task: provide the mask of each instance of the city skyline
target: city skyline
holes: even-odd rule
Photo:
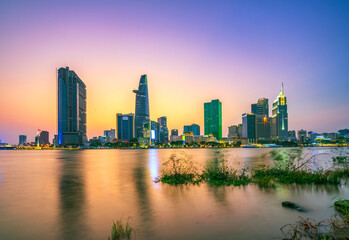
[[[204,122],[203,103],[215,99],[220,99],[223,105],[223,137],[228,135],[228,126],[241,124],[241,114],[250,111],[250,105],[260,98],[268,98],[270,105],[277,95],[280,84],[284,81],[288,100],[289,130],[307,129],[316,132],[335,132],[339,129],[348,128],[349,116],[348,97],[345,93],[349,89],[348,76],[348,32],[342,29],[348,29],[348,3],[338,3],[330,4],[322,1],[302,3],[302,8],[291,2],[280,4],[247,6],[248,3],[204,2],[197,9],[196,1],[184,5],[173,3],[160,3],[153,9],[145,4],[121,3],[106,2],[107,7],[91,3],[84,5],[71,3],[70,8],[40,2],[15,4],[9,2],[0,4],[1,10],[0,32],[4,38],[0,39],[2,55],[0,59],[0,93],[1,97],[0,140],[16,145],[19,135],[28,135],[27,142],[33,142],[37,128],[49,130],[51,138],[57,132],[56,93],[56,78],[55,69],[66,65],[75,70],[87,86],[88,95],[87,106],[87,138],[99,135],[106,129],[114,128],[116,112],[134,112],[134,95],[129,91],[134,89],[140,75],[147,74],[149,79],[149,102],[152,119],[167,115],[169,129],[182,129],[185,124],[195,122],[203,128]],[[131,15],[121,14],[125,10],[134,9]],[[56,14],[64,16],[58,22]],[[68,40],[62,32],[71,35]],[[248,18],[258,19],[257,24]],[[271,19],[279,19],[275,24]],[[288,16],[297,15],[297,19]],[[181,18],[176,18],[179,11]]]

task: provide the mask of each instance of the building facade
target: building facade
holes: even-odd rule
[[[222,139],[222,104],[217,98],[216,100],[212,100],[211,102],[204,103],[204,134],[207,135],[211,134],[217,139]]]
[[[133,91],[136,95],[135,116],[135,137],[138,138],[143,138],[144,136],[143,130],[144,128],[144,124],[150,122],[149,105],[148,86],[147,75],[142,75],[139,83],[138,90],[133,90]]]
[[[270,139],[270,127],[269,110],[269,106],[268,99],[264,98],[260,98],[256,104],[252,104],[251,107],[251,111],[256,117],[256,139],[259,140],[266,140]]]
[[[117,139],[122,140],[129,140],[133,138],[135,138],[135,131],[134,118],[134,114],[130,113],[131,114],[126,114],[118,113],[116,116],[116,123],[117,135]]]
[[[168,117],[164,116],[157,119],[157,120],[160,125],[160,134],[159,132],[160,143],[163,144],[167,143],[168,141],[169,136],[168,136],[167,119],[167,118]]]
[[[243,138],[247,138],[249,141],[250,142],[255,142],[256,140],[256,115],[252,113],[244,113],[242,116],[242,136]]]
[[[287,141],[288,139],[288,120],[287,103],[287,99],[284,94],[284,88],[282,83],[282,87],[279,95],[275,100],[273,103],[272,115],[271,124],[271,137],[275,140],[283,141]]]
[[[39,139],[39,144],[41,145],[45,145],[50,144],[49,139],[49,132],[47,131],[41,131]]]
[[[67,68],[60,68],[58,71],[58,145],[82,145],[87,141],[86,134],[86,87],[82,80],[78,76],[75,72],[66,67]]]
[[[298,141],[301,143],[305,143],[307,139],[307,131],[302,129],[298,131]]]
[[[193,124],[189,125],[185,125],[183,131],[184,132],[194,132],[192,133],[196,136],[200,135],[200,126],[197,124]]]
[[[25,145],[27,142],[27,136],[25,135],[19,135],[19,144],[17,145]]]

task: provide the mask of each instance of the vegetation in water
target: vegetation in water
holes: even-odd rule
[[[213,159],[208,162],[201,173],[199,173],[190,158],[184,154],[173,154],[168,161],[164,163],[160,177],[155,181],[172,184],[197,184],[202,182],[206,182],[217,185],[245,185],[250,183],[254,183],[261,187],[273,188],[278,184],[340,184],[342,179],[349,177],[349,157],[343,154],[337,157],[333,157],[333,166],[325,170],[317,167],[316,157],[327,153],[313,155],[309,157],[303,155],[302,149],[296,148],[297,149],[277,150],[273,150],[269,152],[270,164],[261,166],[251,170],[249,174],[246,169],[239,170],[235,169],[229,165],[222,151],[216,151]]]
[[[288,224],[282,227],[281,230],[286,238],[285,239],[293,240],[297,239],[301,240],[324,239],[322,240],[333,239],[349,239],[349,201],[347,200],[340,199],[334,203],[333,207],[340,213],[333,216],[326,220],[318,221],[313,220],[308,218],[304,219],[300,217],[299,221],[293,224]]]
[[[243,185],[247,185],[251,180],[247,174],[246,168],[240,171],[233,168],[228,165],[227,160],[225,160],[224,155],[221,151],[215,151],[215,158],[207,163],[204,170],[202,174],[202,179],[212,184],[219,185],[232,185],[236,186]]]
[[[162,168],[160,177],[156,178],[155,182],[160,182],[171,184],[199,184],[202,180],[202,176],[198,172],[196,168],[190,158],[184,152],[179,154],[172,154],[169,159],[164,163]]]
[[[135,237],[136,235],[135,229],[131,227],[129,221],[129,217],[125,225],[122,223],[122,219],[116,221],[116,224],[113,220],[113,223],[111,231],[111,237],[108,239],[110,240],[129,239],[131,239],[132,235]]]

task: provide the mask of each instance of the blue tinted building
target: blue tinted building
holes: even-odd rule
[[[118,113],[116,117],[116,121],[117,121],[116,125],[117,129],[117,137],[118,139],[127,140],[134,138],[134,114],[126,114],[124,115],[120,113]]]
[[[184,128],[184,132],[194,132],[192,133],[196,136],[199,136],[200,134],[200,126],[196,124],[191,124],[193,125],[185,125]]]

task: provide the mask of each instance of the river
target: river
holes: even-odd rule
[[[158,176],[163,162],[172,154],[185,153],[200,169],[215,156],[217,151],[221,151],[228,162],[237,168],[253,168],[260,164],[266,164],[270,160],[264,156],[271,149],[248,149],[239,148],[222,150],[210,149],[198,149],[98,150],[21,150],[0,151],[0,239],[109,239],[112,221],[122,218],[125,222],[130,216],[132,226],[136,229],[136,239],[277,239],[283,237],[279,228],[288,223],[293,223],[301,217],[309,217],[318,220],[325,219],[336,213],[331,206],[333,197],[349,198],[349,185],[335,186],[284,185],[272,189],[261,189],[252,183],[247,186],[213,186],[209,184],[174,186],[153,182],[154,178]],[[285,200],[294,201],[309,210],[303,213],[283,208],[280,203]],[[333,151],[328,148],[310,148],[303,151],[309,155]],[[320,156],[318,160],[328,165],[327,156]]]

